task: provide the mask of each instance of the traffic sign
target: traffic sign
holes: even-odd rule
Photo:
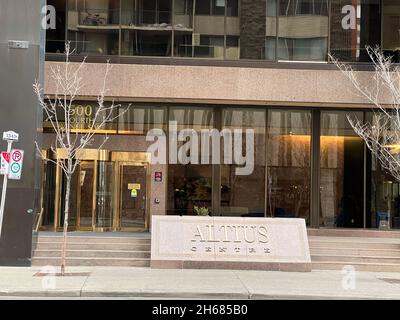
[[[3,133],[3,140],[8,141],[14,141],[14,142],[18,141],[19,137],[19,134],[13,131],[8,131]]]
[[[0,157],[1,157],[0,166],[0,175],[8,175],[9,173],[10,157],[10,153],[6,152],[1,152]]]
[[[25,151],[16,149],[11,151],[10,168],[8,176],[9,179],[14,180],[20,180],[21,178],[22,169],[23,163],[24,152]]]

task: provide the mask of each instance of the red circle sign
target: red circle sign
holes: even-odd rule
[[[12,156],[13,161],[18,162],[21,160],[22,156],[21,152],[19,151],[15,151]]]

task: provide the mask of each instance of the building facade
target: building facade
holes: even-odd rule
[[[0,108],[1,112],[0,119],[1,134],[6,131],[12,130],[19,133],[19,141],[13,144],[13,148],[25,150],[24,166],[21,180],[17,181],[9,180],[8,185],[0,243],[0,265],[8,265],[27,266],[31,265],[32,239],[32,232],[35,213],[39,210],[41,200],[40,185],[40,158],[35,157],[35,141],[41,145],[42,115],[38,107],[37,99],[31,88],[35,78],[43,84],[44,56],[44,31],[41,27],[41,10],[46,1],[38,0],[5,0],[0,2],[0,57],[2,64],[0,71]],[[10,40],[28,43],[27,48],[17,49],[9,44]],[[2,151],[7,151],[7,142],[1,140]]]
[[[308,226],[314,228],[379,228],[381,220],[390,217],[391,228],[400,228],[400,185],[382,170],[363,142],[353,131],[348,121],[348,116],[365,121],[373,121],[372,107],[356,94],[351,85],[329,60],[329,54],[354,65],[367,81],[373,74],[365,47],[378,45],[397,62],[400,45],[400,4],[394,0],[74,0],[54,0],[47,3],[56,7],[57,27],[47,32],[46,49],[45,80],[50,78],[51,68],[62,64],[65,40],[70,41],[75,51],[73,61],[79,62],[86,55],[88,63],[83,74],[84,86],[75,104],[74,118],[75,132],[83,132],[92,121],[106,60],[110,60],[113,66],[108,83],[108,99],[120,104],[121,117],[99,130],[88,149],[80,155],[80,166],[74,177],[70,225],[72,230],[115,231],[148,231],[152,215],[196,215],[196,207],[206,208],[215,216],[284,217],[304,218]],[[153,129],[163,129],[168,139],[174,122],[179,130],[190,129],[200,134],[205,129],[227,130],[250,129],[254,131],[254,169],[250,175],[235,175],[238,165],[219,163],[152,163],[147,134]],[[63,222],[63,196],[66,178],[52,163],[43,165],[43,230],[61,230]],[[63,157],[62,149],[51,155],[49,149],[55,137],[48,122],[44,118],[43,151],[55,159]],[[45,93],[51,96],[60,93],[52,81],[45,81]],[[168,147],[167,158],[172,154]]]

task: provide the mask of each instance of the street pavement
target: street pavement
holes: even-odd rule
[[[73,267],[67,268],[68,277],[42,275],[52,269],[0,267],[0,299],[42,298],[73,299],[101,299],[108,298],[131,299],[264,299],[298,299],[302,300],[319,299],[400,299],[400,273],[345,272],[341,271],[315,271],[308,273],[255,271],[211,270],[165,270],[145,268],[97,267]],[[39,277],[38,272],[43,273]]]

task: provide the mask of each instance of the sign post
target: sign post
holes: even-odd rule
[[[3,184],[1,199],[0,208],[0,238],[1,240],[2,224],[3,220],[5,203],[7,187],[8,179],[8,172],[4,173]],[[8,131],[3,133],[3,140],[8,142],[7,143],[7,153],[10,154],[11,152],[13,142],[17,142],[19,138],[18,134],[12,131]]]

